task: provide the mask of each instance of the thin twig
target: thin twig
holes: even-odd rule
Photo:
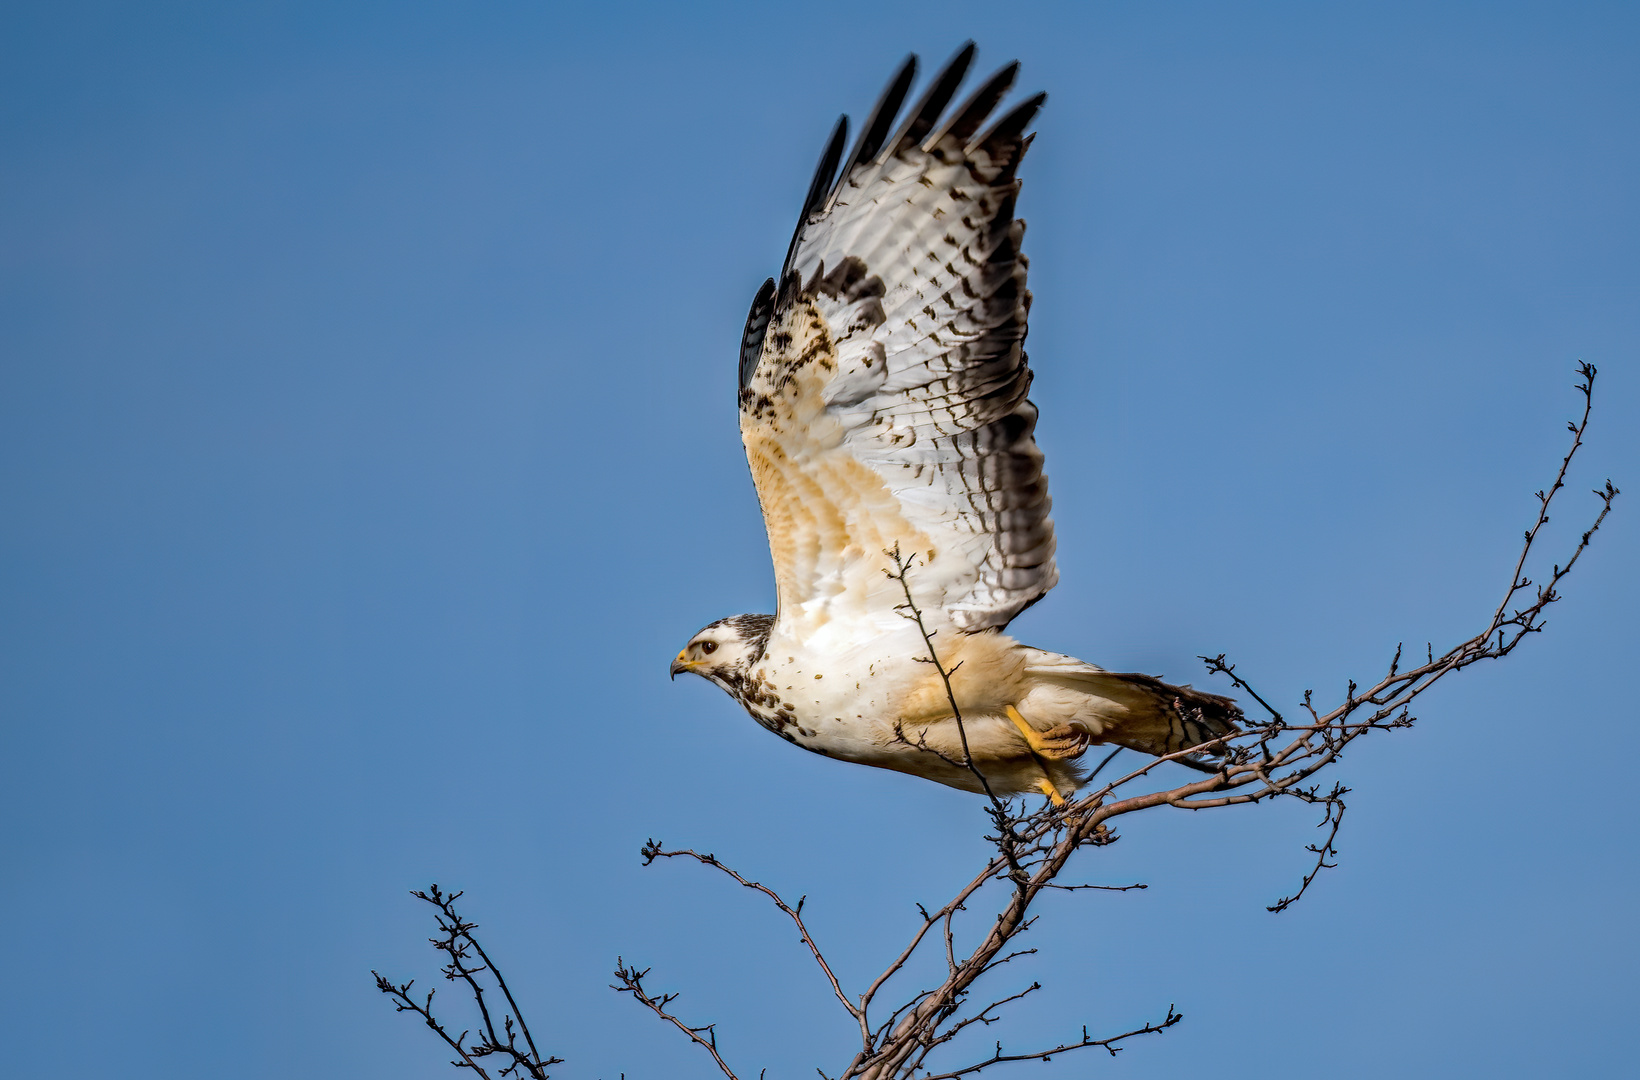
[[[477,925],[466,920],[454,907],[462,892],[445,893],[434,883],[427,891],[415,890],[411,895],[439,909],[435,920],[441,935],[428,941],[449,959],[441,970],[447,980],[463,983],[480,1015],[480,1032],[476,1039],[469,1040],[470,1030],[453,1037],[432,1012],[433,994],[430,990],[421,1003],[408,996],[414,980],[397,985],[374,971],[378,990],[394,999],[396,1011],[414,1011],[445,1043],[455,1049],[462,1059],[451,1064],[474,1070],[479,1077],[489,1077],[476,1060],[500,1054],[506,1062],[498,1075],[502,1078],[525,1074],[533,1080],[550,1080],[545,1067],[562,1062],[559,1057],[541,1057],[521,1011],[501,974],[472,933]],[[480,977],[486,973],[493,978],[507,1001],[510,1012],[503,1013],[500,1031],[485,998],[486,990]],[[517,1034],[523,1034],[527,1051],[517,1045]],[[476,953],[481,963],[473,967],[468,960]]]
[[[726,1062],[717,1048],[714,1024],[692,1027],[665,1009],[676,998],[677,994],[663,994],[657,998],[648,993],[642,985],[642,980],[651,969],[640,970],[627,966],[619,956],[614,974],[621,985],[611,987],[621,993],[628,993],[662,1019],[671,1024],[708,1052],[728,1080],[740,1080],[737,1075]]]
[[[956,1080],[999,1064],[1050,1058],[1071,1050],[1101,1046],[1114,1055],[1123,1039],[1165,1031],[1183,1018],[1170,1007],[1165,1019],[1109,1038],[1092,1038],[1085,1027],[1081,1039],[1037,1052],[1005,1053],[1000,1042],[991,1057],[937,1074],[922,1064],[933,1050],[949,1045],[963,1032],[995,1023],[1000,1009],[1031,994],[1037,986],[1005,994],[976,1012],[965,1006],[976,979],[1035,950],[1009,947],[1035,920],[1031,907],[1045,891],[1134,890],[1145,886],[1061,885],[1057,880],[1078,849],[1113,843],[1112,821],[1159,805],[1195,811],[1291,797],[1323,807],[1324,840],[1306,846],[1315,859],[1297,891],[1268,907],[1278,913],[1303,897],[1322,871],[1334,866],[1348,789],[1336,783],[1324,794],[1314,775],[1337,762],[1348,746],[1369,733],[1406,728],[1415,722],[1409,707],[1440,680],[1481,660],[1502,658],[1543,627],[1543,612],[1559,598],[1558,586],[1586,551],[1620,492],[1609,482],[1594,492],[1602,505],[1563,565],[1556,563],[1536,590],[1525,572],[1590,421],[1595,368],[1581,364],[1582,418],[1569,425],[1573,440],[1550,487],[1539,493],[1536,521],[1527,532],[1503,601],[1475,636],[1409,666],[1398,646],[1383,675],[1365,685],[1349,681],[1338,704],[1326,710],[1305,690],[1293,724],[1223,655],[1202,658],[1211,672],[1224,676],[1265,711],[1268,720],[1153,759],[1096,788],[1088,783],[1072,802],[1027,813],[998,797],[974,762],[951,677],[910,583],[916,559],[904,557],[898,546],[888,551],[905,600],[897,609],[919,629],[927,655],[914,659],[933,666],[942,680],[963,753],[960,762],[927,745],[925,736],[914,743],[973,773],[986,796],[996,852],[950,901],[936,910],[923,909],[910,941],[858,999],[850,1000],[801,918],[802,902],[788,904],[772,890],[733,871],[712,856],[645,845],[645,859],[688,855],[764,895],[791,918],[848,1015],[861,1029],[861,1048],[837,1080]],[[868,1017],[873,1002],[925,946],[936,926],[945,969],[940,985],[917,989],[874,1027]],[[627,991],[713,1053],[726,1075],[733,1076],[716,1051],[714,1027],[690,1027],[664,1010],[673,996],[649,997],[639,983],[644,974],[622,966],[616,972]],[[961,943],[957,919],[993,881],[1007,883],[1004,902],[971,948]],[[1201,775],[1183,784],[1145,790],[1156,771],[1171,762],[1195,767]],[[1087,777],[1097,777],[1118,753],[1114,749]]]
[[[774,889],[755,881],[751,881],[723,863],[710,853],[704,855],[688,849],[666,851],[657,840],[650,838],[641,849],[644,865],[648,865],[657,858],[690,858],[702,864],[719,870],[746,888],[759,892],[773,902],[777,908],[789,918],[799,931],[801,940],[809,949],[813,958],[829,982],[834,994],[845,1010],[855,1017],[861,1028],[863,1037],[869,1040],[870,1032],[863,1008],[857,1007],[851,1002],[802,918],[801,911],[804,902],[801,898],[795,906],[788,904]]]
[[[1118,1044],[1125,1040],[1148,1034],[1159,1034],[1183,1020],[1183,1016],[1170,1006],[1166,1017],[1160,1023],[1149,1023],[1118,1035],[1100,1039],[1091,1038],[1084,1026],[1081,1039],[1044,1050],[1012,1054],[1004,1053],[1000,1041],[996,1045],[996,1050],[991,1058],[957,1069],[927,1076],[923,1080],[956,1080],[999,1064],[1037,1060],[1048,1061],[1054,1056],[1075,1050],[1096,1047],[1104,1048],[1114,1058],[1121,1048]]]

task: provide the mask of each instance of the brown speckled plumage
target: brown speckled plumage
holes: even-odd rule
[[[846,158],[846,121],[839,124],[822,156],[780,274],[757,291],[738,357],[741,434],[768,531],[779,607],[777,616],[738,616],[703,629],[673,664],[716,681],[769,730],[817,752],[975,788],[972,774],[951,764],[961,745],[945,690],[926,663],[926,645],[904,618],[901,585],[888,577],[893,550],[913,559],[908,583],[954,681],[970,749],[1002,790],[1074,789],[1081,774],[1070,756],[1090,743],[1111,742],[1158,754],[1198,743],[1230,729],[1239,713],[1232,702],[1144,676],[1116,673],[1019,644],[1001,631],[1057,581],[1054,532],[1024,345],[1030,306],[1022,222],[1013,218],[1027,129],[1044,96],[1030,97],[981,131],[1013,83],[1017,64],[993,74],[965,103],[947,111],[974,52],[962,50],[903,120],[897,119],[915,73],[914,59],[901,68]],[[1021,714],[1030,736],[1008,717]]]

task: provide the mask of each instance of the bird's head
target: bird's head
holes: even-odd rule
[[[677,655],[670,666],[672,677],[684,672],[692,672],[728,688],[730,684],[749,674],[752,668],[761,658],[774,621],[772,615],[748,614],[722,619],[701,629]]]

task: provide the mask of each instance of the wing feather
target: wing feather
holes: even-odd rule
[[[898,587],[884,578],[885,549],[897,545],[924,564],[913,576],[920,602],[969,631],[1001,627],[1057,581],[1048,488],[1033,435],[1038,412],[1026,397],[1032,378],[1023,347],[1030,301],[1021,246],[1025,225],[1014,218],[1018,166],[1030,142],[1024,132],[1045,99],[1039,94],[1020,103],[978,135],[1015,79],[1017,63],[1003,67],[940,124],[974,56],[970,42],[935,77],[897,130],[893,125],[916,72],[914,56],[899,67],[820,207],[815,207],[811,188],[753,367],[741,390],[741,430],[770,533],[782,618],[806,617],[817,625],[832,618],[892,616]]]
[[[975,43],[971,40],[965,43],[932,81],[922,97],[910,111],[904,124],[884,145],[883,150],[875,163],[880,164],[895,152],[907,144],[919,142],[927,136],[947,107],[966,74],[976,52]]]
[[[874,158],[883,144],[916,75],[917,57],[911,54],[905,60],[879,98],[861,131],[858,139],[840,175],[840,179],[847,179],[857,166]],[[836,201],[840,182],[832,191],[825,208],[829,211]]]
[[[755,295],[744,327],[740,356],[738,385],[743,388],[748,384],[761,354],[764,338],[773,313],[776,290],[774,279],[767,279]]]
[[[1019,64],[1013,61],[995,73],[955,110],[945,127],[927,141],[923,148],[928,152],[943,138],[948,136],[965,144],[977,132],[994,109],[1012,88],[1017,76]]]
[[[846,143],[848,128],[848,116],[841,116],[835,125],[832,134],[817,166],[796,225],[782,269],[783,276],[789,268],[800,238],[811,216],[815,214],[829,195],[832,189],[843,147]],[[746,379],[743,374],[740,385],[744,386]]]

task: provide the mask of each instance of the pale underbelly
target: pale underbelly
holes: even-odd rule
[[[918,775],[965,790],[982,790],[968,763],[979,766],[997,791],[1035,791],[1046,774],[1063,790],[1073,790],[1075,766],[1041,763],[1003,708],[1019,699],[1022,689],[1010,651],[1014,643],[1000,635],[977,637],[956,634],[946,638],[951,656],[940,656],[948,671],[961,670],[952,683],[963,711],[960,725],[953,714],[946,688],[933,666],[914,659],[927,650],[925,642],[904,640],[898,627],[891,627],[865,647],[856,646],[852,656],[829,653],[822,668],[812,647],[772,640],[753,678],[761,696],[747,708],[762,725],[804,749],[830,758]]]
[[[999,796],[1041,792],[1044,779],[1063,794],[1076,790],[1082,773],[1073,761],[1045,761],[1032,754],[1005,719],[986,716],[963,719],[969,753],[965,758],[954,720],[948,719],[918,729],[904,724],[898,732],[874,723],[813,719],[779,733],[799,747],[832,759],[909,774],[974,793],[990,792]]]

